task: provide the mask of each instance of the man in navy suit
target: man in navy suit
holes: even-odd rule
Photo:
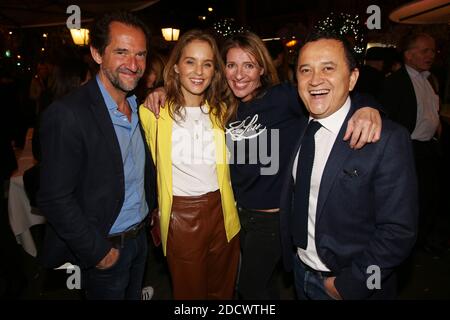
[[[41,260],[48,267],[56,267],[68,261],[81,267],[82,283],[88,299],[140,299],[147,252],[145,226],[148,213],[156,206],[155,187],[155,172],[139,121],[135,95],[128,95],[136,86],[145,69],[147,46],[147,33],[145,25],[133,15],[124,12],[105,15],[95,23],[91,33],[91,54],[100,67],[96,77],[72,93],[49,106],[43,115],[40,132],[42,153],[40,188],[38,195],[38,205],[49,222]]]
[[[394,270],[410,253],[416,239],[417,211],[417,188],[411,144],[407,130],[388,120],[384,120],[380,141],[358,150],[352,149],[343,139],[346,122],[355,110],[349,94],[358,79],[358,70],[347,41],[336,35],[318,32],[310,36],[299,53],[297,76],[299,93],[310,115],[299,129],[304,133],[295,150],[290,163],[291,169],[285,183],[281,206],[281,229],[284,263],[287,270],[294,270],[296,291],[300,299],[388,299],[396,297],[396,281]]]

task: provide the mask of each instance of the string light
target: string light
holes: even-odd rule
[[[359,59],[364,52],[365,46],[364,44],[365,40],[364,27],[361,22],[359,15],[354,15],[343,13],[336,14],[332,12],[329,16],[322,20],[317,23],[315,27],[316,28],[321,31],[328,31],[336,33],[349,39],[353,47],[354,52]]]
[[[235,34],[244,32],[246,30],[243,26],[238,26],[233,18],[225,18],[223,19],[218,21],[213,24],[213,28],[215,32],[219,35],[223,37],[227,37]]]

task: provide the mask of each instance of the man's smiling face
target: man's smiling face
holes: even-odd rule
[[[327,117],[337,111],[345,102],[350,92],[355,86],[359,73],[357,69],[351,70],[347,61],[343,44],[340,41],[332,39],[320,39],[306,44],[301,50],[299,54],[297,74],[298,84],[298,91],[300,96],[312,117],[319,119]]]

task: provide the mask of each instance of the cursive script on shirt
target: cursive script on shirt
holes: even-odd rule
[[[266,127],[261,128],[263,124],[257,123],[258,119],[258,114],[255,114],[251,119],[249,115],[244,121],[236,121],[229,124],[225,134],[229,134],[233,141],[240,141],[244,139],[251,139],[256,137],[263,133],[266,129]]]

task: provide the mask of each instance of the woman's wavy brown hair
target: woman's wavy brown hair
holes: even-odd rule
[[[182,119],[185,117],[182,111],[185,105],[185,100],[181,90],[181,85],[179,76],[175,71],[174,67],[179,61],[182,55],[184,48],[191,42],[195,40],[203,41],[209,44],[212,49],[213,53],[214,74],[211,83],[204,93],[202,104],[207,101],[210,108],[208,112],[214,116],[218,120],[217,123],[223,129],[230,118],[232,118],[236,111],[237,106],[237,102],[227,84],[224,72],[224,64],[221,58],[216,41],[211,35],[200,30],[194,29],[183,34],[176,45],[173,49],[164,70],[164,83],[167,94],[166,98],[169,106],[169,113],[172,119],[176,120],[176,116]]]

